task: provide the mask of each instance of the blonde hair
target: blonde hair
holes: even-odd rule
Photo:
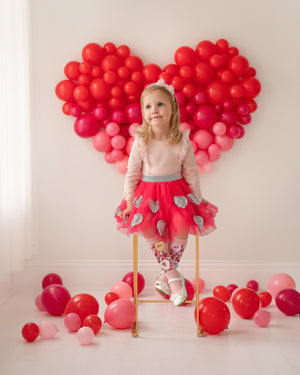
[[[175,144],[179,143],[182,138],[182,133],[180,129],[179,107],[175,96],[170,93],[165,87],[156,84],[152,84],[146,87],[141,96],[141,106],[143,118],[143,122],[142,125],[136,128],[136,134],[139,134],[146,146],[153,138],[153,133],[150,125],[145,121],[144,110],[143,105],[144,97],[153,92],[158,90],[162,92],[168,99],[171,104],[172,108],[172,113],[170,121],[170,133],[168,143],[172,143]]]

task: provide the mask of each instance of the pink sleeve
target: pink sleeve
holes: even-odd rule
[[[136,137],[133,143],[128,162],[128,168],[125,179],[124,192],[124,197],[126,201],[132,200],[142,172],[143,158],[143,154],[139,140]]]
[[[188,146],[187,150],[182,166],[182,174],[189,186],[193,191],[200,201],[202,200],[200,188],[199,172],[198,172],[196,160],[192,146],[189,140],[188,142]]]

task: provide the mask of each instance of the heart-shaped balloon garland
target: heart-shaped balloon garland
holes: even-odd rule
[[[144,65],[140,57],[130,55],[130,47],[123,45],[117,47],[112,43],[107,43],[102,47],[96,43],[89,43],[82,50],[83,62],[73,61],[66,64],[64,71],[67,78],[56,85],[56,96],[65,102],[62,109],[65,114],[76,117],[74,128],[77,135],[83,138],[93,137],[93,146],[97,151],[105,153],[105,159],[107,163],[116,165],[119,172],[126,174],[128,158],[132,146],[134,129],[142,122],[140,96],[145,86],[162,78],[169,84],[173,84],[180,111],[180,117],[182,124],[182,130],[189,129],[199,171],[209,172],[213,171],[213,163],[219,159],[221,153],[232,149],[235,139],[243,138],[245,131],[243,127],[251,122],[251,114],[258,106],[253,99],[260,93],[261,87],[254,68],[250,67],[247,59],[241,55],[236,47],[230,47],[226,39],[221,39],[214,43],[207,41],[200,41],[195,49],[184,45],[177,49],[174,56],[175,63],[169,64],[162,69],[156,64]]]

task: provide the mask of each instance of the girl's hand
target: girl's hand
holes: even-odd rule
[[[127,208],[118,214],[119,217],[124,218],[129,215],[132,209],[132,201],[127,201]]]

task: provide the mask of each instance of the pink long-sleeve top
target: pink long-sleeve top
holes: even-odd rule
[[[168,144],[166,141],[152,140],[145,146],[139,136],[136,136],[132,147],[128,163],[128,169],[125,180],[124,193],[124,197],[126,201],[132,200],[136,189],[140,179],[141,174],[148,176],[153,176],[170,175],[182,172],[182,175],[185,180],[199,200],[201,200],[201,195],[199,179],[199,174],[193,149],[189,139],[189,131],[184,131],[181,141],[177,144]]]

